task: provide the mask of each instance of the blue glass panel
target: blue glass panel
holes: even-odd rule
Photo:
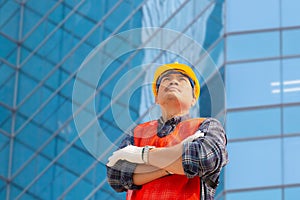
[[[8,138],[0,133],[0,164],[1,162],[0,169],[0,176],[3,177],[7,177],[8,173],[9,154],[10,146],[9,138]]]
[[[10,199],[16,199],[16,198],[18,195],[19,194],[22,192],[23,188],[20,188],[20,186],[17,186],[13,184],[15,183],[11,184],[10,193]],[[32,194],[25,193],[23,196],[24,199],[33,199],[38,197],[34,195],[36,194],[30,193]]]
[[[282,32],[283,41],[282,44],[282,49],[283,55],[291,55],[300,54],[300,45],[299,41],[300,35],[300,29],[295,29],[297,30],[286,30]]]
[[[33,56],[21,67],[22,74],[25,74],[26,77],[29,77],[37,82],[39,82],[43,80],[53,69],[53,64],[52,64],[41,57],[37,56]]]
[[[221,40],[220,42],[215,45],[213,49],[208,52],[211,58],[215,63],[218,68],[222,66],[224,62],[224,40]]]
[[[0,21],[0,27],[4,26],[7,22],[7,20],[11,18],[17,11],[20,7],[20,5],[15,1],[2,1],[1,4]]]
[[[101,20],[101,19],[105,13],[106,3],[106,1],[102,1],[101,4],[101,6],[96,6],[94,5],[99,5],[99,1],[97,0],[91,0],[84,2],[84,4],[79,8],[79,12],[83,14],[89,18],[96,21]]]
[[[257,0],[246,1],[234,0],[229,0],[231,1],[226,1],[227,9],[226,15],[227,19],[227,29],[229,32],[247,30],[272,28],[279,27],[280,18],[279,16],[280,14],[279,1],[269,0],[263,0],[265,1]]]
[[[24,39],[26,39],[23,44],[23,45],[32,50],[43,44],[47,41],[46,37],[50,37],[50,32],[53,36],[53,33],[51,33],[55,28],[56,26],[52,23],[46,20],[47,21],[43,21],[36,29],[32,30],[29,35]]]
[[[23,37],[28,34],[29,34],[32,29],[42,20],[42,15],[41,15],[37,13],[31,8],[30,8],[26,6],[24,9],[24,19],[22,35]],[[32,3],[34,1],[28,1]],[[41,10],[44,7],[40,7]],[[50,2],[52,1],[47,1]]]
[[[252,63],[238,64],[230,65],[226,66],[226,76],[225,81],[226,81],[227,105],[228,108],[232,108],[264,105],[275,104],[280,103],[280,93],[272,93],[272,83],[280,81],[280,62],[276,60],[274,61],[256,62]]]
[[[282,200],[281,196],[282,192],[281,189],[275,189],[271,190],[267,190],[251,191],[234,193],[230,193],[226,196],[226,200],[265,200],[269,199],[272,200]]]
[[[23,115],[24,114],[29,117],[30,116],[36,116],[45,106],[50,104],[52,105],[56,103],[52,97],[52,101],[50,101],[48,100],[50,96],[52,93],[48,89],[44,87],[40,87],[33,95],[28,98],[26,98],[26,100],[22,106],[20,106],[20,111]],[[26,87],[25,85],[24,87]]]
[[[256,110],[236,112],[231,112],[227,113],[226,127],[227,131],[227,135],[229,139],[245,138],[254,137],[261,137],[271,135],[277,135],[281,133],[281,113],[279,108],[273,108],[275,109],[270,109]]]
[[[51,132],[48,132],[40,126],[36,125],[33,123],[29,123],[17,136],[18,140],[20,141],[26,146],[31,149],[37,149],[51,136]],[[48,155],[50,152],[49,150]]]
[[[73,14],[66,22],[64,26],[67,30],[71,30],[72,34],[73,34],[78,37],[79,36],[80,38],[85,36],[95,25],[92,21],[77,14]],[[66,38],[67,40],[67,37]]]
[[[294,133],[300,133],[299,118],[300,120],[300,107],[298,106],[294,106],[290,107],[284,107],[283,112],[283,122],[284,132],[285,134]]]
[[[293,137],[289,138],[285,138],[284,141],[284,184],[289,184],[300,183],[300,160],[299,151],[300,141],[300,137]]]
[[[79,174],[83,172],[89,166],[95,161],[94,157],[93,157],[87,152],[85,150],[74,147],[72,147],[68,149],[67,150],[60,158],[58,162],[64,165],[64,166],[68,166],[67,168],[73,172],[77,174]],[[67,148],[67,144],[63,142],[61,142],[57,145],[65,145],[60,147],[62,151]],[[80,160],[82,162],[77,162]],[[72,156],[75,155],[76,155],[76,157]]]
[[[293,188],[286,188],[284,191],[284,200],[293,200],[296,198],[294,197],[299,197],[300,191],[300,187],[297,187]]]
[[[296,102],[300,102],[300,59],[298,58],[296,59],[290,59],[284,60],[282,61],[283,69],[283,102],[286,103]]]
[[[19,34],[18,36],[19,30],[19,26],[20,14],[19,9],[20,11],[20,4],[19,4],[15,1],[7,1],[3,2],[2,0],[1,4],[0,21],[0,27],[1,33],[3,33],[8,36],[14,39],[14,40],[18,40]]]
[[[5,81],[5,83],[4,81],[0,87],[0,102],[1,102],[7,105],[12,107],[13,105],[13,100],[14,92],[13,94],[15,83],[15,74],[12,74],[12,76],[7,77]]]
[[[0,69],[2,73],[0,73],[0,88],[4,87],[1,85],[5,84],[6,81],[12,77],[15,76],[14,69],[2,63],[0,63]],[[1,49],[0,51],[1,53]],[[1,58],[1,54],[0,56]]]
[[[18,53],[16,52],[17,44],[10,40],[5,37],[4,38],[1,34],[0,37],[0,57],[3,58],[7,58],[12,55]],[[12,62],[12,63],[16,63],[14,62],[16,61]],[[2,62],[1,63],[2,65]]]
[[[227,60],[229,61],[249,59],[255,59],[269,57],[276,57],[280,55],[280,43],[279,39],[280,37],[279,32],[265,32],[261,33],[245,34],[240,35],[236,35],[228,36],[226,47],[227,49]]]
[[[40,198],[45,199],[58,199],[59,195],[61,195],[64,190],[66,190],[69,185],[77,178],[78,174],[75,174],[67,168],[61,167],[58,165],[53,165],[37,180],[31,188],[35,193],[39,194]],[[55,187],[55,185],[59,185],[61,187]],[[72,199],[76,199],[74,196]],[[81,197],[77,197],[81,199],[83,198]],[[60,183],[56,181],[61,181]]]
[[[0,199],[6,199],[6,190],[7,192],[6,186],[6,182],[5,181],[0,179]]]
[[[81,181],[68,193],[68,197],[75,199],[77,198],[81,199],[85,199],[86,196],[88,196],[88,194],[96,187],[91,184],[89,184],[85,181]]]
[[[56,5],[60,5],[63,3],[61,2],[57,2],[52,0],[50,1],[43,2],[41,1],[36,1],[38,2],[31,1],[27,1],[25,5],[30,9],[35,11],[37,13],[42,16],[46,13],[50,11],[49,10],[53,9],[53,8],[58,6]],[[26,23],[31,23],[28,21],[26,21]]]
[[[281,139],[271,139],[269,140],[251,141],[243,142],[229,143],[228,148],[230,163],[226,166],[225,175],[226,179],[225,184],[225,188],[229,190],[234,189],[249,188],[254,187],[269,186],[278,185],[282,184],[282,177],[281,173],[282,171],[281,144]]]
[[[57,24],[61,23],[62,20],[64,20],[67,14],[68,9],[69,10],[65,3],[65,2],[63,3],[59,3],[58,6],[56,6],[54,10],[50,13],[46,22],[49,23]]]
[[[9,126],[9,127],[8,131],[5,126],[3,125],[7,123],[9,123],[7,124],[12,125],[10,124],[12,116],[12,112],[6,108],[5,108],[1,106],[0,107],[0,129],[1,129],[7,132],[11,132],[11,126]],[[0,143],[0,150],[1,148],[1,141]]]
[[[296,0],[284,0],[282,1],[281,2],[281,6],[282,26],[299,26],[300,24],[300,11],[299,13],[300,5],[300,1]]]
[[[28,148],[28,146],[27,145],[22,143],[23,142],[17,139],[14,143],[13,154],[14,155],[13,159],[13,163],[14,163],[11,170],[13,174],[17,172],[30,157],[34,154],[34,150],[32,148]],[[33,178],[36,174],[33,173],[37,171],[35,170],[34,169],[36,163],[37,165],[37,160],[39,159],[36,159],[31,162],[31,165],[27,165],[27,167],[23,168],[22,167],[23,171],[20,171],[22,172],[14,175],[18,177],[15,181],[21,181],[19,182],[22,186],[23,183],[25,185],[29,183],[31,178]],[[26,178],[22,177],[23,175],[27,173],[28,175]]]

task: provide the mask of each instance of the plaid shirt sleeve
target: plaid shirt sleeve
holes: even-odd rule
[[[137,164],[122,160],[120,160],[112,167],[110,167],[106,166],[107,170],[107,180],[108,182],[115,191],[119,192],[123,192],[123,191],[140,189],[142,187],[133,184],[133,174]],[[119,147],[120,149],[125,147],[129,145],[133,145],[134,141],[133,135],[127,135],[121,143]]]
[[[205,180],[211,180],[214,182],[218,182],[218,178],[221,170],[228,162],[228,154],[226,148],[227,139],[226,138],[225,132],[220,122],[212,118],[208,118],[203,122],[199,128],[199,130],[203,132],[205,136],[196,140],[192,142],[188,142],[184,143],[183,153],[182,157],[182,161],[185,174],[188,178],[192,178],[196,176],[200,176],[202,181],[202,196],[205,196],[205,199],[213,199],[215,188],[211,187]]]

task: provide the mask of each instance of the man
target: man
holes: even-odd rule
[[[162,115],[160,119],[144,123],[139,125],[133,130],[132,135],[128,135],[120,145],[120,149],[114,152],[107,164],[107,176],[109,184],[118,192],[127,191],[127,199],[196,199],[207,200],[214,199],[215,190],[218,184],[219,175],[222,168],[227,164],[226,137],[223,127],[216,119],[211,118],[205,119],[206,118],[189,119],[190,108],[195,105],[200,93],[200,86],[196,76],[192,69],[186,65],[178,63],[172,63],[159,66],[154,75],[154,79],[152,87],[155,98],[155,102],[161,107]]]

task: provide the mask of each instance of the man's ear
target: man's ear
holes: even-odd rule
[[[197,101],[195,97],[194,96],[192,100],[191,107],[193,107],[196,103]]]

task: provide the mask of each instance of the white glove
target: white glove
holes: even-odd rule
[[[126,160],[133,163],[137,163],[140,164],[145,163],[142,158],[143,148],[145,147],[139,147],[131,145],[130,145],[118,150],[113,153],[113,155],[108,158],[109,162],[107,164],[108,167],[110,167],[114,166],[117,161],[120,160]]]
[[[182,141],[182,143],[189,142],[191,142],[196,139],[202,137],[204,137],[204,133],[199,130],[197,131],[192,135],[186,138]]]

